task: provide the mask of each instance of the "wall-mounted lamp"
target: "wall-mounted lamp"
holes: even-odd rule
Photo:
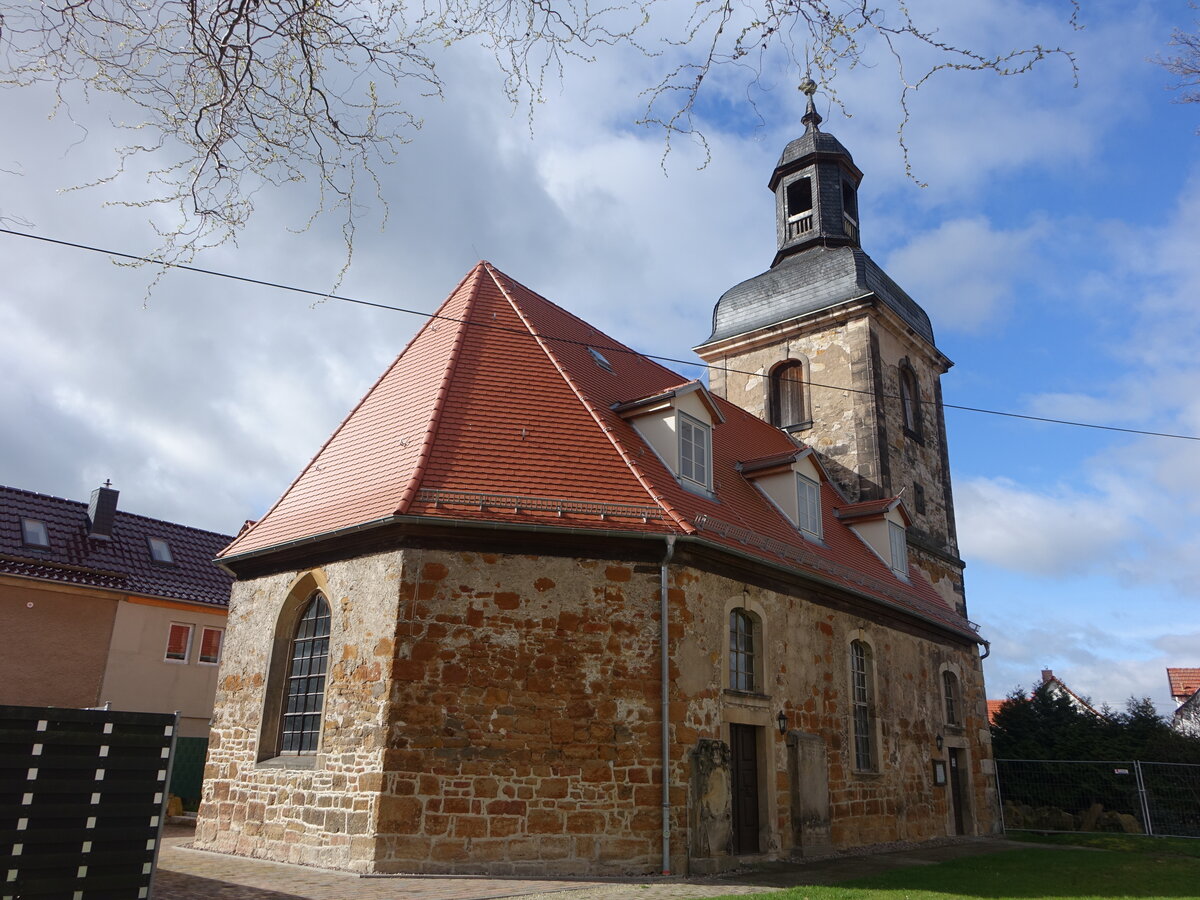
[[[942,734],[938,734],[935,741],[937,749],[940,751],[943,749],[944,742]]]
[[[777,719],[777,723],[780,735],[784,735],[786,733],[788,725],[788,719],[785,713],[781,710],[778,714]]]

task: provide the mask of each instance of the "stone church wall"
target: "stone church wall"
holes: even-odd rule
[[[408,549],[237,583],[233,598],[196,844],[206,849],[363,871],[607,874],[659,871],[661,846],[657,565],[584,559]],[[991,785],[981,680],[975,648],[944,646],[794,597],[677,565],[671,568],[672,866],[686,872],[689,849],[709,848],[693,868],[720,868],[722,830],[692,836],[695,750],[706,742],[728,742],[731,721],[761,728],[761,851],[782,856],[812,843],[795,797],[818,795],[827,779],[827,820],[821,840],[838,847],[943,836],[951,827],[945,789],[931,786],[936,733],[966,749],[971,788],[969,807],[973,834],[993,829]],[[314,769],[295,768],[295,761],[265,761],[258,745],[272,633],[285,602],[320,585],[332,607],[331,651],[321,748]],[[878,773],[853,773],[850,763],[847,645],[855,636],[870,642],[875,654]],[[761,692],[728,692],[729,610],[741,606],[761,621]],[[967,715],[962,729],[941,728],[940,671],[946,665],[959,673]],[[796,748],[805,752],[803,792],[792,786]],[[782,709],[793,736],[780,736],[775,717]],[[811,760],[823,758],[829,765],[814,783]]]

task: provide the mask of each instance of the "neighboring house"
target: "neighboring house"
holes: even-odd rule
[[[90,504],[0,486],[0,628],[5,647],[0,657],[0,704],[38,706],[93,707],[109,703],[116,709],[146,712],[180,712],[182,737],[207,737],[224,634],[231,578],[211,561],[232,538],[118,510],[118,491],[106,486],[93,491]]]
[[[788,145],[773,176],[779,240],[772,270],[725,292],[700,355],[714,365],[710,388],[660,366],[482,262],[471,271],[268,512],[225,549],[220,562],[236,575],[196,843],[200,848],[367,872],[620,873],[711,871],[757,859],[996,831],[998,823],[977,632],[965,615],[938,378],[951,364],[936,348],[928,316],[859,249],[856,192],[861,174],[809,105],[804,136]]]
[[[1172,727],[1185,734],[1200,736],[1200,668],[1166,668],[1172,698],[1178,706],[1173,715]]]
[[[1103,718],[1103,713],[1093,707],[1091,703],[1076,693],[1049,669],[1042,669],[1041,674],[1041,683],[1046,686],[1051,696],[1066,698],[1078,712],[1090,714],[1098,718]],[[987,700],[987,716],[989,724],[995,724],[995,716],[1007,699],[991,700]]]

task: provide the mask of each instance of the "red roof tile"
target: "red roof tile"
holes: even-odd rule
[[[987,699],[987,716],[989,724],[995,725],[995,715],[1006,701],[1005,699],[995,700]]]
[[[1196,693],[1200,688],[1200,668],[1173,668],[1167,667],[1167,673],[1172,697],[1177,700],[1184,700]]]
[[[110,540],[88,538],[88,504],[0,485],[0,573],[107,589],[138,595],[195,602],[222,607],[228,604],[232,578],[212,561],[231,537],[116,510]],[[42,521],[46,526],[50,545],[44,549],[24,545],[21,524],[22,517]],[[161,538],[168,543],[174,562],[170,564],[155,563],[150,556],[149,538]]]
[[[486,264],[479,263],[373,387],[269,512],[232,542],[223,555],[233,557],[395,516],[418,515],[455,520],[554,525],[610,531],[691,534],[786,567],[805,571],[973,636],[965,619],[947,605],[914,566],[906,584],[832,515],[845,502],[829,483],[821,486],[826,527],[823,543],[809,542],[738,470],[739,461],[795,454],[798,445],[788,435],[700,387],[714,409],[713,458],[715,500],[684,488],[617,409],[631,402],[693,388],[693,382],[623,345]]]

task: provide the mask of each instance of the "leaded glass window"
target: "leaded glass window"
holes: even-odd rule
[[[959,698],[959,688],[957,676],[953,672],[947,671],[942,672],[946,723],[950,725],[960,725]]]
[[[329,606],[321,593],[317,591],[310,599],[300,619],[291,645],[290,666],[286,684],[282,719],[280,751],[286,754],[315,753],[318,744],[329,648],[330,620]]]

